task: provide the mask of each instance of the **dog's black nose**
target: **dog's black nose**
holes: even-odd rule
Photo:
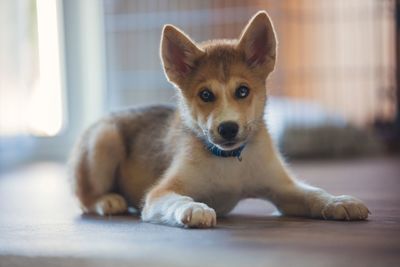
[[[230,121],[229,121],[221,123],[218,127],[218,132],[221,136],[222,137],[227,140],[231,140],[235,138],[237,134],[239,129],[239,125],[237,123]]]

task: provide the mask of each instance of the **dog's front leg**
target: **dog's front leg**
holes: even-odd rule
[[[292,216],[302,216],[316,218],[320,218],[336,220],[363,220],[368,217],[369,211],[367,207],[358,199],[349,195],[334,196],[319,188],[311,186],[296,180],[291,176],[282,162],[276,155],[274,158],[269,160],[264,173],[263,184],[261,192],[262,197],[267,199],[274,203],[282,214]]]
[[[216,214],[214,210],[203,203],[195,202],[191,197],[185,196],[183,192],[174,187],[174,179],[167,179],[167,183],[162,183],[153,188],[146,196],[145,204],[142,210],[142,220],[147,222],[169,224],[167,225],[190,227],[200,228],[213,227],[216,225]]]

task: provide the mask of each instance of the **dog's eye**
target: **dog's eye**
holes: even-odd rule
[[[240,99],[246,98],[249,94],[249,88],[246,86],[242,85],[240,86],[236,89],[235,96]]]
[[[209,90],[207,89],[202,90],[199,94],[199,96],[202,100],[202,101],[206,102],[210,102],[214,101],[215,97],[213,93]]]

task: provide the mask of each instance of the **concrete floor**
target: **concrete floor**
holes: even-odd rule
[[[27,166],[15,172],[4,174],[0,178],[0,266],[168,266],[400,266],[400,158],[374,159],[297,163],[292,166],[297,175],[312,184],[322,187],[335,194],[352,194],[364,200],[372,212],[369,222],[339,222],[279,217],[269,203],[257,200],[248,200],[241,202],[231,215],[223,219],[219,219],[217,228],[208,230],[183,229],[143,223],[134,215],[103,218],[94,216],[82,216],[75,202],[69,194],[64,167],[53,163],[44,163]]]

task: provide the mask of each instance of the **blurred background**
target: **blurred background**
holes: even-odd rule
[[[233,0],[26,0],[0,0],[0,170],[5,170],[35,161],[51,160],[64,161],[77,136],[90,124],[108,112],[135,106],[159,103],[174,103],[174,88],[166,82],[160,63],[158,50],[162,26],[167,23],[176,25],[197,41],[219,38],[236,38],[250,17],[258,10],[267,10],[275,25],[279,42],[278,67],[268,81],[269,100],[266,115],[273,137],[286,157],[290,159],[339,158],[373,156],[397,153],[400,147],[399,70],[400,2],[395,0],[258,0],[251,1]]]

